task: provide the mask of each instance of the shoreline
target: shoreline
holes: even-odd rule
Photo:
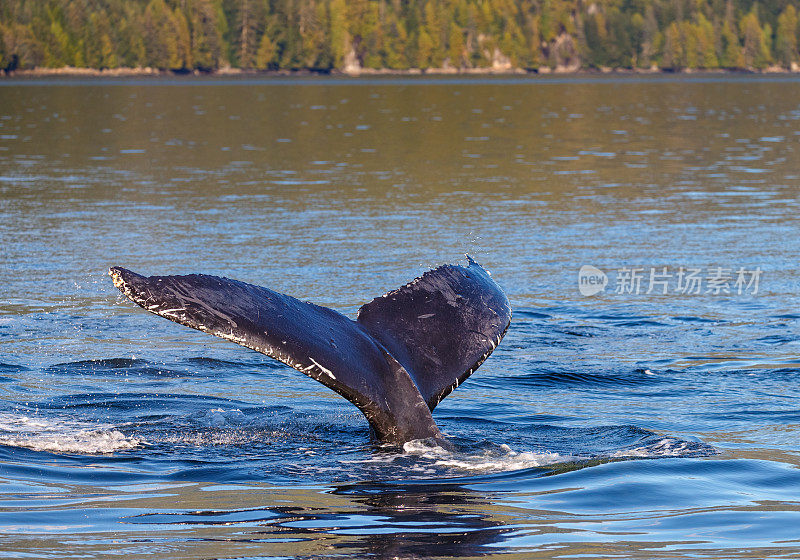
[[[54,77],[187,77],[238,77],[269,76],[282,77],[320,76],[356,78],[362,76],[368,77],[381,76],[544,76],[552,75],[565,76],[622,75],[707,75],[711,74],[792,75],[800,75],[800,68],[794,64],[792,68],[773,66],[762,69],[682,69],[676,70],[656,68],[576,68],[572,67],[560,68],[540,67],[535,69],[513,68],[434,68],[422,70],[417,68],[405,69],[384,69],[320,70],[309,69],[291,70],[260,70],[229,68],[223,68],[211,71],[183,71],[163,70],[152,68],[129,68],[100,69],[71,67],[26,69],[7,72],[0,70],[0,79]]]

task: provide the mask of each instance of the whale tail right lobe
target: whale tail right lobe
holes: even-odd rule
[[[258,351],[283,362],[341,394],[361,410],[379,440],[395,443],[441,435],[430,413],[439,401],[469,376],[494,349],[510,323],[511,311],[504,294],[480,266],[470,260],[468,267],[446,265],[429,272],[414,281],[361,307],[356,322],[332,310],[254,285],[220,277],[197,274],[182,276],[142,276],[117,266],[109,269],[115,285],[129,298],[148,311]]]
[[[508,299],[486,270],[468,257],[468,267],[446,265],[430,271],[406,285],[377,298],[360,308],[356,320],[395,357],[409,373],[431,411],[444,398],[473,373],[498,345],[509,326],[512,312]]]

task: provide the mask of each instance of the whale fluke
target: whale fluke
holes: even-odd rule
[[[511,318],[511,308],[505,294],[482,267],[470,259],[467,267],[446,264],[360,307],[356,322],[335,311],[265,288],[222,277],[199,274],[145,277],[118,266],[108,271],[123,294],[148,311],[184,325],[227,339],[265,354],[295,368],[345,397],[363,412],[378,440],[399,444],[413,439],[442,437],[430,413],[441,400],[469,376],[490,355],[505,333]]]

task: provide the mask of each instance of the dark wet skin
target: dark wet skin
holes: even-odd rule
[[[505,294],[481,266],[470,259],[467,266],[445,265],[430,271],[402,287],[377,298],[361,307],[355,322],[336,311],[255,285],[225,278],[199,274],[180,276],[143,276],[116,266],[109,270],[116,286],[130,299],[148,311],[190,327],[230,340],[284,362],[342,395],[360,409],[369,422],[373,437],[382,442],[401,444],[412,439],[443,438],[431,414],[438,403],[474,372],[499,344],[511,321],[511,309]]]

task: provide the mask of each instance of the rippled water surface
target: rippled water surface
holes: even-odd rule
[[[796,78],[698,77],[531,79],[292,79],[0,82],[0,556],[204,558],[435,558],[468,557],[525,558],[800,558],[800,157],[800,82]],[[487,267],[509,296],[515,316],[505,339],[486,363],[433,414],[452,447],[412,441],[402,449],[370,445],[366,421],[351,404],[301,374],[257,353],[150,315],[121,297],[105,274],[111,264],[150,274],[211,273],[256,283],[354,315],[360,305],[441,263],[462,261],[466,252]],[[587,264],[608,278],[604,292],[582,295],[577,274]]]

